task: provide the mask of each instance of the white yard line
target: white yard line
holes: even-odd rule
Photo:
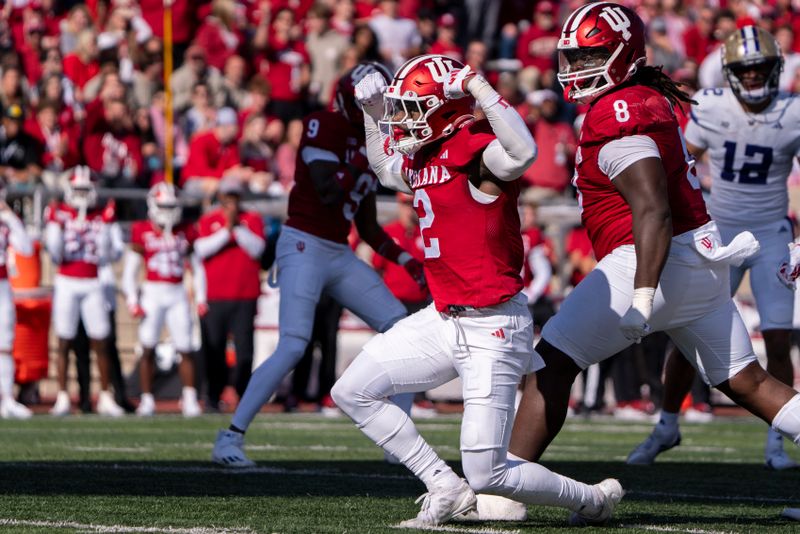
[[[117,447],[95,446],[76,446],[74,447],[67,447],[72,450],[82,452],[110,452],[133,453],[148,453],[154,450],[150,447]]]
[[[423,526],[405,527],[407,526],[397,525],[391,525],[390,528],[399,529],[409,529],[439,532],[445,532],[467,534],[519,534],[520,530],[507,530],[495,528],[481,527],[477,527],[473,528],[469,527],[462,527],[449,525],[429,526]]]
[[[0,518],[0,526],[38,527],[45,528],[80,530],[84,532],[99,533],[129,533],[134,532],[160,534],[247,534],[254,533],[253,529],[245,528],[201,527],[190,527],[186,528],[176,527],[148,527],[125,525],[104,525],[63,521],[52,521],[24,520],[5,518]]]
[[[638,529],[656,532],[685,533],[688,534],[731,534],[731,531],[722,531],[691,528],[685,528],[653,525],[631,524],[622,524],[621,528]]]

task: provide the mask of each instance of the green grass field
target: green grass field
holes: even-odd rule
[[[216,430],[227,423],[227,417],[209,416],[187,422],[175,416],[118,420],[84,417],[57,420],[43,415],[26,422],[0,421],[0,530],[14,532],[150,532],[184,534],[229,533],[398,533],[397,523],[416,514],[414,500],[424,489],[403,467],[386,465],[380,452],[346,418],[328,419],[313,415],[265,415],[260,415],[248,433],[249,453],[260,467],[237,473],[213,466],[208,460]],[[733,419],[705,425],[683,425],[684,444],[649,469],[624,466],[626,453],[649,431],[650,425],[571,419],[548,453],[544,464],[563,473],[592,483],[611,475],[620,479],[628,492],[607,531],[720,533],[725,532],[800,532],[800,523],[779,517],[784,506],[800,507],[800,471],[776,473],[766,471],[761,465],[764,425],[752,419]],[[527,523],[455,523],[436,531],[504,534],[512,532],[566,532],[567,511],[530,506]],[[419,424],[422,432],[445,458],[457,465],[459,417],[443,416]]]

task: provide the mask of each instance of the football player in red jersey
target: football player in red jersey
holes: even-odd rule
[[[111,240],[121,240],[121,231],[115,220],[114,202],[110,202],[102,209],[96,207],[97,195],[88,167],[75,167],[65,190],[65,202],[48,206],[46,211],[45,246],[58,270],[54,280],[53,323],[58,340],[57,374],[59,391],[51,414],[59,416],[69,415],[72,403],[67,392],[66,375],[70,343],[76,336],[79,319],[83,321],[93,350],[97,356],[101,387],[97,408],[98,414],[116,417],[124,415],[124,410],[115,402],[113,394],[109,390],[110,359],[108,353],[107,341],[110,331],[110,323],[98,274],[98,268],[112,259]]]
[[[272,395],[282,379],[302,358],[312,332],[314,313],[320,294],[324,291],[379,332],[383,332],[406,315],[405,308],[388,290],[376,272],[354,255],[346,241],[351,225],[355,224],[361,238],[380,255],[403,266],[420,283],[424,283],[421,263],[400,247],[383,230],[377,222],[375,193],[378,183],[364,154],[364,137],[362,113],[354,98],[354,85],[370,73],[388,79],[385,69],[377,63],[362,63],[345,73],[337,83],[334,103],[335,111],[318,111],[305,117],[303,137],[298,152],[295,182],[289,198],[289,216],[278,240],[276,254],[278,281],[281,292],[279,319],[279,341],[275,352],[255,370],[227,430],[220,430],[212,454],[212,461],[231,467],[245,467],[253,465],[243,451],[243,435],[262,406]]]
[[[179,374],[183,385],[181,405],[183,417],[196,417],[202,413],[196,396],[194,364],[192,358],[192,319],[187,292],[183,284],[186,262],[191,261],[194,286],[194,296],[200,315],[206,308],[206,279],[202,263],[191,251],[197,232],[192,224],[180,224],[181,209],[174,186],[162,181],[150,188],[147,198],[149,220],[133,222],[131,229],[131,245],[126,255],[123,276],[123,289],[131,315],[141,320],[138,335],[143,350],[140,366],[141,400],[136,412],[140,416],[152,416],[155,411],[152,383],[155,370],[155,349],[160,337],[162,326],[166,323],[176,350],[180,355]],[[140,293],[138,279],[139,268],[144,260],[146,277]]]
[[[22,222],[5,202],[6,189],[5,179],[0,178],[0,418],[26,419],[32,417],[32,412],[25,406],[14,399],[13,391],[15,372],[15,364],[12,352],[14,341],[16,316],[14,300],[11,287],[8,278],[8,263],[9,253],[11,249],[17,254],[29,256],[33,253],[33,245]]]
[[[719,231],[707,214],[698,183],[673,108],[690,98],[658,68],[645,66],[645,30],[642,21],[631,9],[604,1],[579,7],[565,22],[558,45],[560,56],[559,77],[568,99],[590,104],[581,132],[574,180],[582,207],[582,218],[599,261],[595,269],[569,294],[556,315],[545,326],[537,349],[547,366],[528,377],[512,435],[510,451],[523,458],[536,461],[561,428],[566,414],[570,389],[575,376],[586,367],[607,358],[653,331],[665,331],[709,383],[767,422],[794,443],[800,443],[800,394],[773,378],[758,364],[747,331],[730,297],[729,266],[740,264],[758,249],[758,243],[748,231],[737,235],[728,246],[722,246]]]
[[[412,528],[439,524],[461,515],[475,516],[476,507],[475,491],[511,497],[524,503],[563,506],[593,517],[607,518],[623,494],[618,482],[610,479],[594,487],[548,471],[544,466],[506,456],[516,390],[522,376],[541,367],[541,359],[532,352],[533,330],[522,281],[523,251],[518,208],[519,178],[536,157],[536,146],[521,116],[503,100],[484,78],[451,58],[425,54],[405,63],[387,88],[381,77],[370,75],[357,85],[357,95],[363,106],[369,161],[384,185],[413,194],[424,245],[424,269],[434,302],[370,341],[332,389],[333,398],[365,434],[408,467],[426,485],[428,492],[419,515],[403,524]],[[419,434],[412,421],[388,397],[396,393],[417,392],[443,384],[459,375],[463,383],[464,412],[461,434],[462,467],[467,481],[459,478]],[[472,113],[477,100],[489,120],[476,121]],[[380,125],[392,133],[384,138]]]

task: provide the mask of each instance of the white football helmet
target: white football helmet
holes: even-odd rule
[[[182,211],[174,186],[166,182],[159,182],[150,189],[147,196],[148,215],[151,221],[160,227],[171,230],[181,221]]]
[[[70,206],[78,210],[85,211],[95,206],[97,201],[97,192],[91,177],[91,170],[86,166],[76,166],[66,185],[64,193],[64,200]]]

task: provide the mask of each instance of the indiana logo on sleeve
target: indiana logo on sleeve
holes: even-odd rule
[[[306,246],[304,242],[305,241],[299,241],[296,243],[296,247],[299,252],[304,252]]]

